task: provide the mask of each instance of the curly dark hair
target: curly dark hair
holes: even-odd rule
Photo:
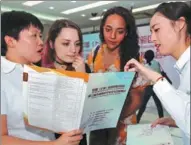
[[[104,39],[103,28],[108,17],[109,16],[115,14],[119,15],[120,16],[125,20],[126,24],[127,35],[126,35],[121,43],[119,51],[120,57],[120,71],[123,71],[126,63],[128,61],[132,58],[139,59],[139,50],[140,48],[138,44],[138,39],[137,28],[135,23],[135,19],[132,14],[129,10],[123,7],[117,6],[119,7],[114,7],[110,9],[104,13],[103,18],[101,22],[100,29],[100,39],[102,43],[104,43]]]

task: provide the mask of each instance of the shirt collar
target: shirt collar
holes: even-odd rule
[[[175,67],[180,73],[188,61],[190,61],[190,45],[186,50],[180,57],[177,62],[176,61]]]
[[[12,62],[8,60],[3,56],[1,56],[1,68],[4,73],[9,73],[13,71],[16,67],[16,65],[20,65],[19,64]]]

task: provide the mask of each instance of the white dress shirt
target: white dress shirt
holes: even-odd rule
[[[9,61],[3,57],[1,55],[1,115],[6,115],[7,117],[7,123],[8,135],[16,137],[23,139],[35,141],[47,141],[54,140],[55,138],[54,134],[52,132],[48,132],[40,130],[35,128],[29,127],[24,124],[23,114],[24,108],[24,99],[22,95],[22,85],[23,71],[23,67],[19,64]]]
[[[184,145],[190,145],[189,141],[190,139],[190,45],[186,50],[181,56],[178,60],[175,65],[175,67],[178,72],[180,76],[180,85],[178,89],[176,89],[171,85],[170,85],[166,79],[161,80],[156,83],[153,88],[156,94],[162,103],[165,108],[169,113],[175,121],[178,127],[184,132],[184,136],[188,139],[184,140]]]

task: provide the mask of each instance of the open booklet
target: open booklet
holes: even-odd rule
[[[151,124],[139,124],[137,125],[130,125],[127,127],[128,133],[126,145],[174,145],[173,142],[170,132],[170,130],[168,126],[160,125],[155,126],[157,127],[151,128]]]
[[[135,72],[122,72],[100,73],[91,73],[91,74],[76,72],[53,69],[44,68],[35,66],[24,65],[23,82],[23,95],[25,100],[25,104],[24,115],[25,123],[32,126],[57,132],[63,132],[70,131],[74,129],[84,129],[84,133],[91,132],[89,131],[107,128],[112,128],[116,127],[119,117],[128,93],[135,75]]]

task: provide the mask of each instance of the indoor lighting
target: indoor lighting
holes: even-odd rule
[[[61,13],[66,14],[77,13],[75,12],[83,11],[89,9],[90,9],[101,6],[116,2],[119,2],[117,1],[99,1],[94,3],[93,3],[82,6],[75,8],[71,9],[61,12]]]
[[[8,8],[1,7],[1,12],[7,12],[12,11]]]
[[[94,21],[99,20],[103,18],[103,16],[96,16],[98,17],[93,17],[88,19]]]
[[[71,1],[72,3],[76,3],[76,1]]]
[[[159,3],[157,4],[151,5],[143,7],[133,9],[132,12],[134,13],[143,11],[157,8],[161,3]]]
[[[108,10],[106,9],[102,10],[105,12]]]
[[[161,3],[159,3],[157,4],[151,5],[143,7],[133,9],[132,12],[134,13],[143,11],[157,8]],[[177,2],[175,1],[167,1],[168,3],[171,2]],[[182,1],[180,2],[184,2],[186,1]]]
[[[34,12],[27,11],[30,13],[31,13],[40,19],[44,20],[53,21],[57,20],[58,19],[69,19],[67,18],[61,17],[57,17],[43,14]],[[15,9],[2,6],[1,7],[1,11],[4,12],[15,10],[18,11],[24,11],[21,9]]]
[[[45,1],[27,1],[23,3],[23,5],[28,6],[33,6],[41,3]]]
[[[177,2],[175,1],[167,1],[168,3],[171,2]]]
[[[53,7],[49,7],[49,9],[53,10],[55,8]]]
[[[83,14],[80,16],[84,17],[87,15]]]

